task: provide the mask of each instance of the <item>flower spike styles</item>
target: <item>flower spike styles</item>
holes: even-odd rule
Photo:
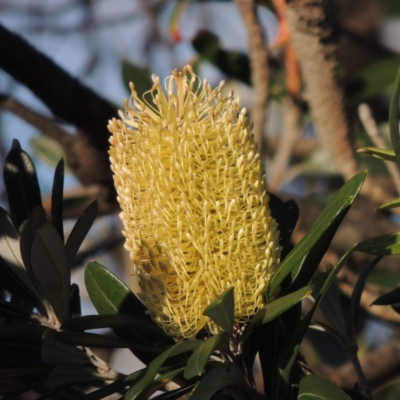
[[[157,76],[153,76],[153,88],[144,96],[145,100],[139,99],[131,83],[132,96],[130,102],[125,101],[125,112],[120,114],[121,120],[113,119],[108,126],[111,133],[110,159],[124,226],[125,246],[130,252],[141,290],[140,297],[148,308],[154,320],[169,334],[179,340],[193,337],[204,327],[214,334],[219,328],[202,312],[213,300],[229,287],[234,287],[236,321],[245,322],[265,304],[264,294],[279,263],[280,251],[278,230],[268,207],[268,199],[259,154],[246,119],[245,109],[239,111],[239,100],[231,94],[224,96],[221,91],[223,82],[214,91],[206,81],[201,82],[189,65],[180,72],[176,71],[166,80],[166,95]]]

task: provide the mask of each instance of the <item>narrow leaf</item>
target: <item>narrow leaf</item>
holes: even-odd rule
[[[41,287],[43,292],[48,300],[61,323],[70,317],[70,267],[63,243],[54,227],[47,223],[38,229],[34,237],[31,250],[31,264],[32,270]]]
[[[155,398],[152,395],[158,390],[162,390],[165,385],[175,379],[180,375],[181,375],[184,369],[184,367],[183,367],[168,372],[164,374],[163,374],[155,379],[148,385],[146,389],[140,396],[143,399]]]
[[[27,295],[42,312],[43,310],[43,296],[37,286],[32,281],[25,267],[21,254],[19,236],[9,216],[4,209],[0,208],[0,252],[2,261],[0,266],[3,270],[0,276],[7,275],[13,282],[13,286],[17,286],[18,292],[22,291],[28,294]]]
[[[396,162],[397,160],[394,150],[390,149],[384,149],[372,147],[366,147],[357,150],[358,153],[364,153],[383,160],[391,161]]]
[[[300,345],[309,326],[311,319],[316,308],[327,291],[333,282],[350,255],[355,250],[356,244],[343,255],[336,265],[330,272],[321,289],[312,308],[302,320],[291,336],[282,352],[281,352],[279,360],[279,367],[280,373],[286,383],[290,384],[291,371],[299,351]]]
[[[128,89],[129,87],[129,83],[132,82],[134,83],[135,89],[139,97],[142,98],[144,93],[148,91],[152,88],[153,84],[150,73],[146,70],[134,64],[127,60],[124,60],[122,66],[122,75],[124,83]]]
[[[291,287],[292,292],[306,285],[313,275],[328,247],[339,225],[353,203],[365,179],[366,173],[363,172],[350,179],[334,196],[318,217],[308,232],[289,254],[284,260],[275,274],[272,279],[268,291],[268,297],[272,297],[284,280],[291,274],[293,279],[296,274],[302,279],[297,279],[296,286]],[[298,269],[301,264],[303,265],[300,273]],[[307,262],[303,262],[306,258]]]
[[[400,287],[399,287],[377,298],[371,305],[390,305],[398,303],[400,303]]]
[[[220,295],[209,305],[206,308],[203,312],[203,315],[207,316],[210,318],[230,335],[233,333],[234,317],[234,288],[232,287],[224,291],[221,295]]]
[[[367,266],[360,274],[358,279],[354,287],[353,292],[351,296],[351,315],[353,326],[356,327],[358,315],[359,306],[362,293],[368,276],[375,266],[379,263],[383,256],[376,256]]]
[[[350,95],[350,100],[352,104],[359,103],[365,99],[381,94],[389,87],[392,85],[395,79],[397,70],[400,63],[400,59],[397,55],[393,56],[391,55],[380,60],[362,69],[357,75],[356,79],[351,84],[356,90],[354,94]]]
[[[79,218],[74,226],[65,246],[70,266],[73,265],[74,259],[78,251],[90,229],[97,215],[98,209],[98,203],[96,199],[95,201],[90,204]]]
[[[338,335],[339,335],[340,339],[343,339],[347,337],[347,326],[343,312],[341,304],[341,296],[339,288],[337,283],[334,280],[323,297],[320,301],[320,307]],[[323,285],[326,281],[329,275],[329,272],[324,272],[316,275],[312,281],[316,288],[316,293],[319,293]]]
[[[229,349],[229,335],[225,331],[211,337],[202,343],[194,352],[190,357],[187,363],[186,367],[184,371],[184,378],[189,380],[201,374],[209,360],[210,356],[217,350],[225,351]]]
[[[297,291],[284,296],[270,302],[263,307],[252,319],[249,324],[247,328],[244,336],[244,340],[249,337],[253,329],[261,325],[266,324],[270,322],[301,301],[305,298],[311,295],[313,289],[313,285],[308,285]]]
[[[58,233],[64,243],[63,218],[63,199],[64,177],[64,162],[62,158],[58,163],[54,175],[52,193],[51,213],[52,217],[51,220],[52,224]]]
[[[82,314],[81,309],[81,302],[80,298],[79,287],[77,284],[73,283],[71,286],[71,298],[70,309],[71,309],[70,313],[70,317],[73,318],[77,318],[81,317]]]
[[[197,52],[201,57],[217,67],[226,75],[232,78],[237,79],[246,84],[251,85],[251,71],[249,58],[246,54],[234,51],[227,51],[221,48],[220,41],[218,37],[211,32],[202,29],[192,40],[192,45]]]
[[[400,205],[400,198],[396,198],[396,199],[390,201],[383,204],[379,207],[378,206],[378,210],[387,210],[399,207]]]
[[[131,316],[145,321],[146,327],[149,324],[154,324],[145,307],[124,283],[103,266],[95,262],[91,262],[87,264],[85,272],[85,283],[90,298],[99,314],[122,314]],[[174,342],[172,338],[166,336],[164,332],[159,328],[155,326],[155,331],[151,332],[147,330],[145,331],[136,326],[132,326],[126,329],[120,328],[114,332],[120,337],[124,339],[130,338],[135,340],[144,345],[148,345],[173,344]],[[139,358],[141,354],[137,354]]]
[[[212,398],[214,394],[229,386],[235,386],[235,391],[239,397],[237,398],[242,398],[239,394],[242,390],[246,392],[247,396],[243,395],[243,398],[249,399],[249,400],[258,399],[257,393],[251,389],[245,380],[243,375],[238,365],[233,363],[234,364],[220,365],[210,370],[200,381],[195,387],[190,397],[190,400],[208,400]]]
[[[172,346],[157,357],[149,364],[145,370],[143,378],[130,389],[125,395],[124,400],[133,400],[138,399],[141,395],[149,386],[152,382],[158,372],[168,358],[182,354],[196,349],[204,342],[200,340],[193,340],[191,341],[186,341],[180,342]]]
[[[389,233],[366,240],[361,242],[357,245],[356,250],[370,254],[377,255],[393,255],[400,254],[400,233]]]
[[[327,380],[316,375],[310,375],[302,378],[300,382],[298,400],[351,400],[351,398],[344,392],[333,383]]]
[[[13,221],[18,230],[26,219],[34,207],[42,205],[40,189],[34,164],[26,152],[22,150],[18,141],[14,139],[12,145],[11,149],[6,157],[4,171],[4,181],[8,196],[11,215]]]

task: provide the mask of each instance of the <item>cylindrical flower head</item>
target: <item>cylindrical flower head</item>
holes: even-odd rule
[[[122,120],[112,119],[108,128],[112,132],[110,154],[111,165],[125,229],[126,247],[129,251],[137,274],[141,292],[139,296],[148,308],[154,320],[169,334],[179,339],[194,337],[205,325],[214,334],[218,329],[209,318],[203,315],[203,310],[224,291],[233,286],[235,302],[235,319],[244,323],[263,306],[265,301],[264,293],[279,262],[280,252],[277,228],[268,208],[268,199],[259,155],[244,112],[238,108],[239,100],[231,94],[226,97],[221,94],[222,82],[214,91],[206,81],[201,82],[188,65],[181,73],[175,70],[166,83],[167,94],[163,93],[158,76],[153,76],[154,85],[145,100],[139,99],[131,83],[132,99],[125,102],[125,112],[120,114]]]

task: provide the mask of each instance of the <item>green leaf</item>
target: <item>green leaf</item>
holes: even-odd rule
[[[245,380],[243,375],[238,365],[234,363],[225,365],[219,365],[212,369],[198,382],[190,396],[190,400],[208,400],[212,398],[214,394],[229,386],[234,386],[238,397],[238,398],[242,398],[238,395],[243,391],[247,394],[242,397],[250,400],[254,399],[258,399],[256,392],[251,388]]]
[[[118,314],[112,314],[108,315],[92,315],[69,319],[62,324],[61,329],[65,330],[80,331],[95,329],[106,328],[129,327],[137,327],[137,329],[141,330],[159,333],[160,331],[157,325],[153,322],[149,322],[141,318]]]
[[[395,288],[395,289],[377,298],[371,305],[390,305],[398,303],[400,303],[400,288]]]
[[[372,238],[361,242],[357,245],[356,250],[370,254],[377,255],[393,255],[400,254],[400,233],[390,233]]]
[[[220,46],[220,41],[218,37],[211,32],[202,29],[192,40],[192,45],[197,52],[201,57],[217,67],[227,75],[232,78],[237,79],[248,85],[251,85],[251,71],[249,58],[246,54],[234,51],[229,51],[223,50]]]
[[[194,352],[190,357],[187,363],[186,367],[184,371],[184,378],[189,380],[197,376],[202,374],[203,371],[211,356],[216,350],[225,351],[229,350],[229,335],[225,331],[211,337],[202,343]]]
[[[372,147],[366,147],[357,150],[358,153],[362,153],[367,154],[379,159],[390,161],[397,162],[396,154],[395,154],[394,150],[390,149],[384,149]]]
[[[123,81],[127,88],[129,88],[129,83],[133,82],[137,93],[139,98],[142,98],[144,93],[148,91],[152,88],[153,84],[150,73],[145,69],[140,67],[125,59],[122,64],[122,73]]]
[[[298,400],[351,400],[351,398],[344,392],[333,383],[325,379],[315,375],[310,375],[302,378],[300,382]]]
[[[398,116],[399,110],[399,105],[400,83],[400,67],[399,69],[400,60],[398,58],[396,67],[397,71],[390,102],[389,109],[389,126],[391,139],[394,152],[395,152],[398,164],[400,164],[400,141],[399,120]],[[385,76],[387,75],[387,71],[385,71]]]
[[[348,99],[352,104],[357,103],[377,95],[381,94],[392,85],[396,77],[396,73],[400,63],[400,56],[390,56],[376,62],[373,64],[364,68],[358,73],[356,78],[350,85],[356,89],[353,94],[350,95]]]
[[[271,298],[286,278],[291,274],[292,281],[297,274],[296,285],[291,287],[291,291],[295,291],[304,286],[308,283],[315,271],[329,246],[334,235],[339,225],[353,203],[365,179],[366,173],[363,172],[350,179],[334,196],[318,217],[308,232],[283,261],[271,281],[268,291],[268,297]],[[299,271],[300,266],[302,266],[301,270]]]
[[[63,199],[64,177],[64,162],[62,158],[58,163],[54,175],[52,193],[51,214],[52,218],[51,219],[52,224],[57,231],[63,243],[64,242],[63,219]]]
[[[29,300],[41,311],[45,311],[42,303],[44,299],[40,290],[32,281],[25,267],[20,249],[20,245],[19,236],[9,216],[4,209],[0,208],[0,251],[1,257],[0,266],[3,285],[8,285],[7,289],[16,294],[21,296],[21,298]]]
[[[341,304],[341,295],[338,284],[334,280],[320,302],[320,307],[331,324],[334,329],[341,339],[347,338],[347,327]],[[316,275],[312,281],[316,288],[316,293],[318,293],[326,281],[329,275],[329,272],[324,272]]]
[[[300,345],[308,328],[315,310],[333,282],[350,255],[356,247],[356,245],[354,245],[343,255],[336,265],[330,272],[327,278],[323,284],[314,304],[310,311],[307,314],[301,321],[289,339],[285,347],[281,352],[279,359],[279,370],[281,375],[286,383],[290,385],[291,375],[291,371],[299,352]]]
[[[351,296],[351,314],[353,326],[355,328],[357,324],[358,313],[361,296],[368,276],[374,267],[379,263],[383,256],[378,256],[374,258],[360,274],[354,287],[353,292]]]
[[[142,394],[146,391],[160,369],[168,358],[182,354],[196,349],[204,342],[201,340],[193,340],[187,341],[180,342],[172,346],[157,357],[151,362],[149,364],[145,370],[143,378],[130,389],[125,395],[124,400],[134,400],[140,398]]]
[[[4,183],[7,191],[11,216],[13,222],[18,230],[29,215],[33,208],[42,205],[40,189],[34,164],[26,152],[22,150],[18,141],[14,139],[10,151],[6,157],[4,171]]]
[[[125,284],[103,266],[95,262],[91,262],[87,264],[85,272],[85,283],[90,298],[99,314],[122,314],[131,316],[145,321],[146,327],[149,324],[154,324],[145,307]],[[118,336],[125,339],[130,338],[137,340],[140,344],[152,346],[162,344],[173,344],[174,342],[172,338],[166,336],[164,332],[160,328],[154,327],[159,332],[152,332],[140,329],[136,326],[132,326],[128,329],[119,329],[115,331]]]
[[[399,207],[400,205],[400,198],[396,198],[396,199],[390,201],[383,204],[379,207],[378,206],[378,210],[387,210]]]
[[[80,298],[79,287],[77,284],[73,283],[71,286],[71,304],[70,309],[71,307],[70,317],[73,318],[77,318],[81,317],[81,302]]]
[[[279,237],[279,244],[282,248],[281,255],[281,262],[289,252],[291,247],[290,239],[296,225],[299,215],[299,209],[297,205],[294,200],[291,200],[284,202],[275,196],[269,193],[270,199],[270,203],[269,201],[272,216],[275,220],[277,224],[278,228],[280,232]],[[279,199],[280,205],[278,202]]]
[[[140,394],[139,398],[145,400],[149,399],[150,397],[153,398],[155,397],[151,396],[158,390],[163,388],[166,384],[177,378],[177,377],[183,373],[184,367],[182,367],[168,372],[164,374],[163,374],[152,381],[147,387],[145,391]]]
[[[38,229],[43,226],[46,222],[46,212],[43,207],[35,207],[30,214],[28,218],[23,225],[21,229],[20,247],[21,255],[27,270],[32,279],[34,278],[31,269],[31,263],[30,259],[33,240]]]
[[[269,323],[282,314],[307,297],[310,296],[313,290],[313,285],[308,285],[296,291],[284,296],[270,302],[263,307],[251,320],[245,332],[244,336],[244,340],[246,340],[254,329],[259,326],[265,324]]]
[[[79,218],[75,224],[65,246],[66,251],[69,262],[72,267],[76,255],[78,251],[90,229],[97,215],[98,209],[98,202],[99,201],[95,200],[88,206],[84,212]]]
[[[207,316],[210,318],[230,335],[233,333],[234,317],[234,288],[232,287],[226,290],[214,300],[211,304],[207,306],[203,312],[203,315]]]
[[[54,227],[50,224],[46,223],[36,231],[33,241],[31,251],[31,267],[34,274],[41,287],[46,299],[48,300],[61,323],[70,317],[70,267],[63,243]]]

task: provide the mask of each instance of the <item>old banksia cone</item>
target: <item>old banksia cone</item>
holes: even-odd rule
[[[214,334],[217,328],[202,312],[218,296],[229,287],[234,287],[236,321],[245,322],[263,306],[265,301],[264,293],[279,262],[280,253],[276,223],[271,217],[259,154],[245,117],[245,110],[240,111],[238,101],[231,92],[226,98],[221,94],[222,82],[214,91],[206,81],[201,82],[188,65],[182,72],[174,71],[167,81],[165,94],[157,76],[153,76],[154,85],[145,100],[139,99],[132,84],[132,99],[125,102],[125,112],[121,114],[121,120],[113,119],[109,125],[111,136],[110,159],[125,229],[126,247],[130,252],[141,290],[140,296],[156,322],[169,334],[179,339],[194,337],[205,326]]]

